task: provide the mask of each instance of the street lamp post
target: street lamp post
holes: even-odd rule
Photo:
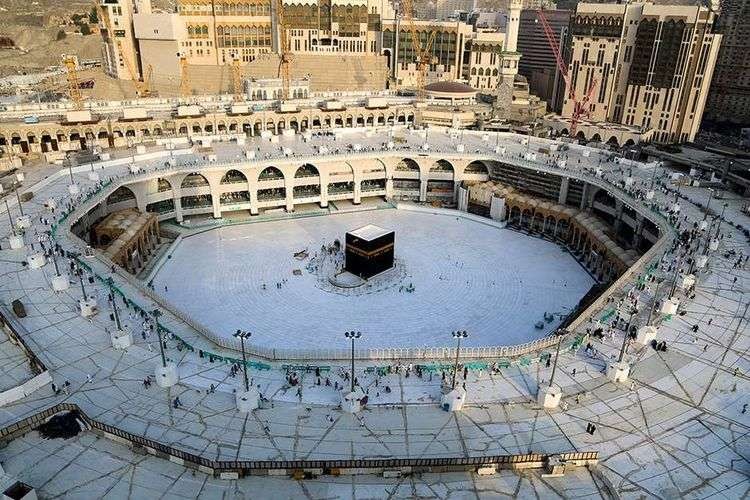
[[[154,309],[151,313],[153,320],[155,331],[159,344],[162,367],[166,369],[167,366],[165,354],[164,350],[163,339],[159,330],[158,318],[162,314],[160,310]]]
[[[17,181],[15,182],[14,183],[15,191],[19,208],[20,213],[22,217],[26,214],[24,214],[20,195],[20,185]]]
[[[624,335],[623,342],[620,351],[618,359],[618,363],[622,362],[624,357],[625,352],[628,339],[629,339],[631,326],[635,315],[637,311],[634,307],[631,310],[630,317],[628,321]]]
[[[456,354],[455,358],[453,375],[452,380],[452,389],[455,389],[458,366],[460,347],[461,343],[461,339],[468,337],[468,332],[464,330],[462,331],[453,331],[452,335],[457,341]]]
[[[77,274],[79,278],[82,291],[83,300],[85,303],[88,299],[85,288],[83,275],[84,273],[82,267],[79,266],[81,265],[77,265],[76,274]]]
[[[7,198],[3,201],[5,202],[6,210],[8,216],[11,229],[13,236],[17,236],[16,235],[15,223],[13,221],[10,209],[8,203]]]
[[[355,386],[354,381],[355,377],[354,372],[354,343],[355,339],[359,339],[362,335],[360,331],[345,331],[345,337],[351,340],[351,392],[353,392]]]
[[[233,336],[240,339],[243,364],[244,383],[245,387],[245,392],[249,392],[249,386],[247,370],[247,366],[246,355],[244,345],[244,340],[251,338],[252,332],[237,329]]]
[[[105,281],[108,285],[110,290],[110,294],[114,316],[116,324],[118,331],[122,331],[122,328],[119,316],[119,312],[116,303],[116,297],[114,289],[114,280],[110,277]]]
[[[709,189],[710,195],[706,206],[705,209],[704,216],[702,220],[705,221],[708,215],[709,210],[712,199],[714,195],[714,189],[710,188]]]
[[[559,338],[556,346],[555,359],[554,363],[552,367],[552,371],[549,382],[549,386],[552,387],[553,385],[556,372],[559,355],[560,347],[565,334],[559,334]]]
[[[61,275],[59,269],[58,264],[56,259],[57,257],[57,253],[53,245],[52,252],[52,258],[55,270],[55,274],[59,277]]]
[[[651,305],[646,323],[646,325],[649,325],[656,305],[658,301],[658,297],[657,297],[660,284],[662,283],[658,282],[655,284],[654,297]]]
[[[722,210],[717,222],[716,232],[714,238],[714,239],[718,239],[719,234],[721,225],[721,222],[723,219],[725,211],[728,205],[728,203],[724,203],[722,209]]]
[[[650,181],[649,191],[653,190],[654,183],[655,181],[655,177],[657,169],[661,164],[661,162],[658,162],[654,167],[652,171],[652,173]]]
[[[679,274],[680,266],[682,265],[683,255],[678,247],[679,256],[674,270],[673,280],[669,295],[669,299],[673,297],[677,286],[677,282]]]

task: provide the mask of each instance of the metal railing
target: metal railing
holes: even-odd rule
[[[35,429],[56,414],[64,412],[77,412],[79,419],[91,430],[106,437],[114,437],[119,441],[143,448],[151,454],[165,458],[179,459],[185,466],[197,468],[207,473],[218,475],[224,472],[236,473],[238,476],[252,473],[278,471],[289,473],[296,471],[317,470],[324,474],[337,473],[344,469],[354,469],[371,473],[391,469],[416,469],[422,472],[439,471],[446,469],[473,471],[480,467],[515,468],[541,467],[553,456],[563,461],[581,465],[592,465],[599,461],[599,451],[581,451],[550,454],[537,453],[464,457],[445,456],[441,457],[334,459],[306,460],[240,460],[232,461],[212,460],[124,430],[91,418],[76,403],[59,403],[0,429],[0,443],[6,443]]]
[[[631,276],[656,260],[659,254],[673,238],[673,230],[662,215],[649,209],[618,186],[585,171],[566,169],[520,158],[511,154],[458,152],[441,152],[441,158],[458,158],[478,157],[579,180],[607,190],[636,211],[653,221],[662,232],[661,238],[630,268],[597,299],[576,317],[567,327],[570,332],[590,318],[615,291],[621,288]],[[343,349],[285,349],[249,345],[246,350],[253,355],[269,360],[335,360],[348,359],[351,355],[350,351]],[[448,347],[426,348],[396,348],[389,348],[356,350],[355,355],[358,359],[381,360],[405,359],[440,360],[456,356],[455,349]],[[133,285],[178,318],[216,345],[235,351],[241,350],[238,340],[216,335],[211,328],[185,313],[161,296],[155,294],[134,280],[126,279]],[[554,335],[530,342],[511,346],[490,346],[460,349],[459,358],[498,358],[522,356],[551,346],[558,340]],[[154,170],[134,175],[128,175],[118,178],[90,197],[60,221],[67,219],[68,228],[99,201],[112,193],[121,185],[138,180],[144,180],[155,175],[164,175],[165,171],[195,171],[195,165]],[[411,153],[421,154],[405,147],[403,150],[389,150],[379,152],[383,154],[401,156]],[[373,151],[347,152],[346,156],[373,156]],[[210,164],[209,169],[230,168],[236,163]],[[334,158],[341,155],[316,156],[309,161],[324,161],[329,157]],[[261,159],[242,162],[245,163],[270,163],[272,159]],[[110,267],[110,262],[98,256],[101,261]],[[206,351],[207,356],[222,357]],[[300,161],[301,156],[291,161]]]
[[[0,326],[12,342],[20,347],[28,359],[31,368],[35,376],[48,370],[42,361],[27,344],[14,325],[16,322],[10,315],[1,309],[0,310]]]

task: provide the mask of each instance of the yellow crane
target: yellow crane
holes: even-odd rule
[[[76,109],[81,109],[83,99],[80,90],[79,81],[77,71],[77,60],[75,56],[69,55],[62,55],[62,63],[66,71],[69,97],[74,104]]]
[[[421,37],[413,16],[413,5],[412,0],[402,0],[402,4],[404,11],[404,18],[410,30],[412,44],[417,72],[417,79],[416,92],[418,97],[424,97],[424,90],[426,83],[426,78],[427,72],[434,59],[431,54],[431,50],[436,36],[436,31],[432,30],[425,45],[422,45]]]
[[[290,67],[293,60],[290,48],[290,42],[287,35],[287,27],[285,22],[283,0],[276,0],[276,10],[277,22],[279,29],[279,50],[280,60],[278,73],[282,80],[282,100],[286,100],[289,98],[290,80]]]
[[[119,57],[122,61],[131,79],[135,83],[137,97],[150,97],[154,95],[151,89],[151,81],[153,70],[152,65],[147,65],[145,73],[145,77],[139,76],[134,64],[132,60],[126,56],[121,47],[115,39],[114,34],[108,14],[99,3],[95,4],[100,23],[103,23],[107,36],[115,48]]]

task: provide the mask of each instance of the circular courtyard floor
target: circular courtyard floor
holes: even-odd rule
[[[534,340],[553,330],[595,282],[559,245],[450,214],[433,214],[390,209],[263,222],[217,228],[183,239],[154,278],[154,288],[175,305],[219,334],[229,336],[239,328],[253,332],[252,343],[273,348],[346,348],[345,331],[355,329],[364,333],[357,347],[432,347],[452,345],[451,330],[468,330],[467,346],[511,345]],[[396,268],[370,285],[353,289],[337,289],[313,271],[309,262],[324,244],[343,239],[346,232],[370,223],[395,231]],[[542,319],[545,312],[556,313],[555,320],[540,330],[533,325]],[[294,254],[306,249],[310,257],[300,261]]]

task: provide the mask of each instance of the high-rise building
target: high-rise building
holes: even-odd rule
[[[750,126],[750,0],[724,0],[721,4],[721,12],[716,23],[717,31],[722,34],[723,38],[712,83],[706,112],[707,118],[718,121],[728,121],[744,125]]]
[[[101,0],[100,5],[104,19],[99,20],[102,26],[101,35],[104,41],[102,49],[102,64],[105,72],[114,78],[130,80],[140,78],[141,70],[139,62],[138,46],[135,34],[133,18],[136,13],[151,13],[151,7],[150,0]]]
[[[278,15],[276,3],[266,0],[214,0],[209,4],[199,0],[177,0],[175,12],[152,11],[149,0],[99,0],[111,11],[114,23],[124,31],[103,34],[107,51],[113,54],[110,74],[119,78],[128,78],[127,66],[115,57],[122,52],[126,61],[132,61],[136,70],[134,78],[143,73],[152,73],[155,83],[168,83],[181,77],[184,67],[193,78],[210,79],[210,66],[226,68],[234,61],[253,64],[256,69],[272,66],[278,52],[282,32],[286,35],[289,51],[297,55],[296,64],[310,64],[313,58],[325,72],[351,68],[332,56],[361,56],[374,66],[380,63],[383,76],[387,68],[391,81],[399,87],[413,87],[419,82],[417,60],[410,23],[414,23],[422,48],[432,40],[430,48],[431,62],[426,74],[426,82],[462,80],[469,81],[479,89],[493,91],[505,85],[510,100],[520,57],[517,46],[522,0],[508,0],[504,29],[497,27],[478,29],[462,20],[418,20],[406,21],[393,10],[390,0],[310,0],[303,4],[289,0],[283,0],[283,16]],[[360,67],[360,79],[368,71]]]
[[[684,142],[693,140],[701,122],[722,36],[713,32],[714,15],[706,6],[656,5],[649,3],[607,4],[579,3],[570,27],[571,38],[569,68],[571,83],[577,95],[582,98],[594,82],[594,88],[590,103],[590,122],[616,123],[640,128],[642,132],[650,131],[649,138],[659,142]],[[567,88],[562,109],[562,117],[571,117],[574,105]]]
[[[528,81],[531,92],[545,100],[554,111],[561,111],[554,104],[558,101],[557,97],[564,89],[564,81],[558,69],[555,57],[539,20],[537,10],[522,10],[520,18],[520,29],[518,39],[518,50],[521,54],[519,65],[519,74],[525,76]],[[560,47],[564,46],[570,21],[571,11],[563,10],[546,10],[545,15]]]
[[[432,61],[426,75],[426,82],[445,80],[457,80],[461,78],[463,58],[467,43],[471,39],[473,31],[471,25],[458,21],[431,21],[413,20],[422,47],[426,47],[433,31],[435,35],[430,50]],[[383,22],[382,44],[384,53],[387,58],[392,78],[398,86],[414,86],[418,80],[418,75],[415,51],[410,28],[402,19],[390,19]]]
[[[140,61],[145,68],[149,63],[156,69],[175,68],[181,56],[186,58],[189,65],[224,65],[235,59],[248,63],[265,54],[278,51],[280,28],[274,2],[267,0],[177,0],[175,12],[152,11],[150,0],[100,0],[101,7],[107,10],[114,33],[104,32],[105,50],[105,66],[111,75],[120,78],[127,78],[126,67],[118,56],[120,51],[135,62]],[[383,18],[393,19],[394,13],[389,0],[310,0],[301,4],[292,0],[283,0],[284,12],[284,26],[289,42],[289,50],[294,53],[361,54],[381,54],[381,35]]]

